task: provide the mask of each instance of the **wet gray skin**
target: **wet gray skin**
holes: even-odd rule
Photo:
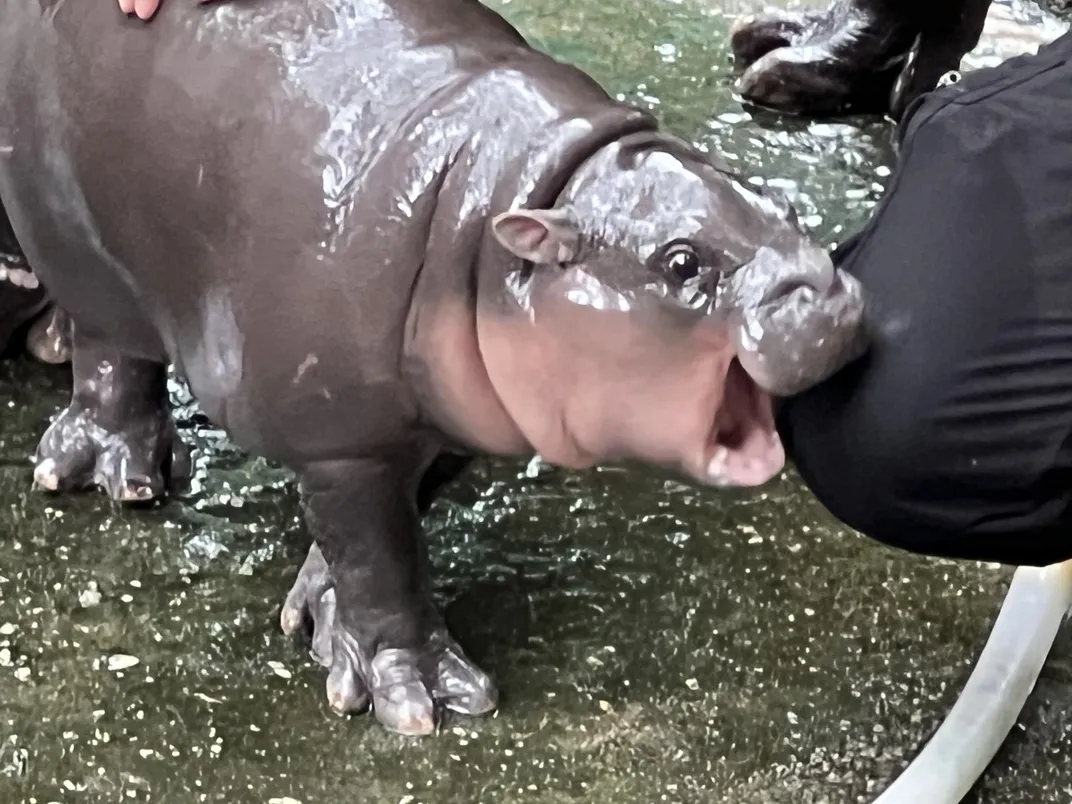
[[[798,387],[795,361],[820,378],[859,353],[821,330],[829,321],[863,337],[863,293],[802,230],[794,214],[635,107],[615,100],[581,70],[533,49],[502,17],[474,0],[280,0],[212,6],[173,5],[149,26],[117,16],[113,5],[68,5],[45,17],[16,0],[0,3],[0,88],[11,113],[0,121],[0,140],[12,157],[0,163],[0,192],[19,245],[55,304],[73,321],[73,400],[41,438],[33,477],[40,488],[65,493],[96,485],[118,502],[149,502],[187,462],[167,408],[166,367],[172,363],[204,410],[238,445],[297,473],[313,547],[279,616],[287,635],[313,625],[313,653],[326,670],[326,696],[336,712],[370,712],[388,729],[406,735],[431,734],[442,708],[476,716],[497,708],[497,687],[456,642],[434,601],[421,520],[439,491],[477,455],[540,457],[572,470],[630,460],[670,469],[708,486],[762,486],[785,464],[767,391]],[[736,334],[750,317],[776,334],[747,343]],[[787,361],[775,352],[792,340],[807,345]],[[137,93],[122,88],[132,75],[153,76]],[[856,316],[831,317],[826,308],[848,304]],[[788,304],[793,316],[760,315]]]
[[[171,386],[182,432],[197,448],[190,494],[160,510],[118,512],[95,495],[54,499],[27,493],[31,457],[46,417],[67,403],[66,373],[25,362],[0,364],[0,673],[0,800],[16,802],[214,801],[225,802],[524,802],[868,802],[937,726],[967,674],[1000,603],[1009,571],[898,554],[837,528],[790,474],[760,493],[705,493],[646,471],[555,472],[511,462],[486,462],[436,504],[429,527],[439,594],[456,635],[506,691],[496,718],[447,718],[439,739],[414,741],[388,734],[369,717],[336,718],[322,700],[323,672],[276,629],[281,592],[290,585],[307,547],[289,474],[242,455],[200,419],[181,389]],[[883,189],[887,129],[875,123],[765,125],[744,116],[728,97],[729,71],[708,69],[724,59],[728,18],[697,6],[530,2],[506,14],[551,51],[584,65],[613,91],[641,100],[688,138],[724,151],[792,196],[809,226],[828,244],[859,225]],[[1070,637],[1062,634],[1024,717],[968,804],[1022,801],[1064,803],[1072,776]]]

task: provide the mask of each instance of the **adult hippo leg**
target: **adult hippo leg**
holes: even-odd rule
[[[73,327],[73,400],[48,429],[38,446],[34,476],[36,486],[49,491],[71,491],[99,485],[116,502],[142,502],[161,496],[166,490],[168,477],[183,477],[189,469],[186,449],[176,431],[167,406],[166,364],[130,357],[80,334]]]
[[[470,661],[448,632],[432,599],[426,552],[419,519],[430,505],[436,490],[464,468],[467,458],[441,457],[422,473],[416,458],[396,456],[392,459],[316,464],[299,473],[307,521],[316,541],[283,608],[281,619],[284,630],[293,634],[307,617],[314,621],[313,656],[329,669],[327,693],[331,708],[340,713],[359,711],[371,703],[377,719],[391,730],[408,735],[428,734],[434,730],[436,704],[474,716],[494,710],[498,695],[490,678]]]
[[[731,45],[738,65],[746,69],[738,81],[738,91],[750,103],[788,113],[815,116],[848,113],[889,114],[896,119],[916,96],[933,88],[944,73],[958,68],[961,58],[977,44],[991,0],[942,0],[930,4],[917,0],[835,0],[826,12],[770,11],[738,22],[731,35]]]

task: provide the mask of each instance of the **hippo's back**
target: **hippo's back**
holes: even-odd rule
[[[192,323],[180,320],[209,290],[237,273],[263,287],[255,301],[270,310],[321,300],[295,298],[300,284],[325,297],[324,317],[355,269],[338,261],[350,248],[399,225],[422,188],[418,184],[484,127],[495,137],[505,114],[535,125],[565,97],[598,103],[610,100],[583,74],[532,51],[506,22],[474,0],[245,0],[201,6],[185,2],[168,2],[150,25],[123,17],[113,3],[0,0],[0,87],[6,113],[0,117],[0,190],[23,249],[44,279],[90,329],[102,317],[138,349],[153,343],[156,329],[170,353]],[[498,82],[498,93],[480,90],[481,78],[503,70],[534,76],[548,88],[543,98],[518,90],[516,83]],[[364,276],[362,287],[377,286],[382,312],[386,282],[408,287],[419,264],[400,266],[395,259],[390,278]],[[283,266],[304,266],[312,257],[318,264],[316,279],[278,275]],[[86,245],[97,254],[96,266],[87,264]]]
[[[113,3],[97,0],[0,0],[0,86],[6,114],[0,116],[0,195],[28,260],[83,333],[98,335],[133,354],[173,361],[185,372],[205,408],[226,427],[223,412],[270,397],[280,407],[278,388],[289,387],[296,368],[316,356],[317,397],[326,405],[399,406],[400,387],[394,382],[413,283],[424,262],[424,236],[445,168],[476,139],[501,139],[509,122],[519,148],[542,121],[574,115],[572,108],[613,103],[591,79],[530,49],[507,23],[474,0],[249,0],[207,5],[169,1],[150,25],[122,17]],[[309,400],[295,395],[294,409],[309,413]]]

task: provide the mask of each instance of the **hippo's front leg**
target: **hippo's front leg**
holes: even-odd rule
[[[134,358],[80,335],[73,327],[73,391],[71,403],[51,425],[38,446],[34,476],[36,485],[48,491],[73,491],[94,485],[102,487],[114,501],[141,502],[161,496],[166,490],[168,474],[177,478],[187,473],[188,454],[175,429],[167,404],[166,364]]]
[[[283,629],[292,634],[307,617],[314,621],[313,656],[330,671],[327,683],[328,702],[338,713],[361,711],[371,702],[377,719],[389,729],[407,735],[423,735],[434,731],[436,703],[469,715],[486,714],[497,706],[497,693],[490,678],[467,658],[448,632],[432,598],[427,558],[420,521],[435,489],[452,471],[444,471],[442,460],[421,476],[420,463],[408,454],[387,458],[311,465],[299,474],[307,522],[316,541],[282,610]]]

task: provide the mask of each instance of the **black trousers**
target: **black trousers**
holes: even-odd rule
[[[874,299],[877,331],[872,353],[820,386],[782,405],[778,426],[794,464],[819,500],[842,522],[886,544],[929,555],[1039,565],[1072,558],[1072,70],[1072,32],[1030,55],[966,75],[960,82],[925,95],[914,104],[899,126],[900,158],[884,198],[864,230],[837,250],[834,260],[859,277]]]

